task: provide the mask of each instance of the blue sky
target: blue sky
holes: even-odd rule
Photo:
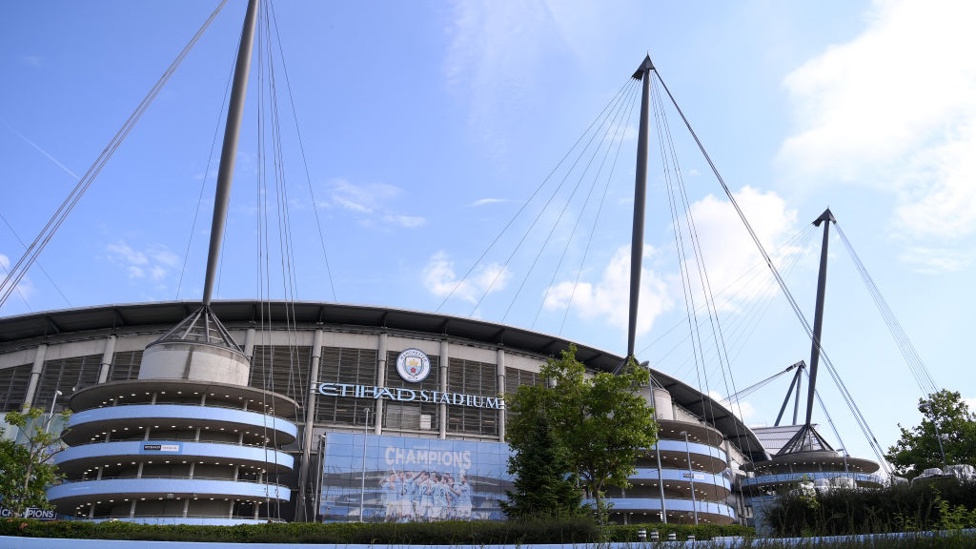
[[[633,158],[631,131],[607,195],[607,221],[594,231],[592,251],[576,270],[546,254],[530,272],[531,255],[505,262],[515,240],[503,240],[465,279],[461,278],[648,54],[769,249],[799,252],[786,280],[811,320],[819,237],[797,249],[780,247],[829,206],[938,385],[976,397],[976,381],[968,351],[976,213],[976,39],[967,26],[976,14],[969,2],[578,2],[277,2],[275,12],[288,75],[276,68],[275,85],[281,105],[292,253],[285,278],[274,243],[258,266],[259,196],[254,180],[262,165],[255,131],[260,92],[251,86],[216,299],[283,297],[388,306],[476,317],[556,334],[623,355]],[[5,316],[72,307],[201,297],[218,146],[213,150],[245,3],[231,0],[85,195],[0,313]],[[0,189],[0,266],[10,269],[39,230],[217,3],[200,1],[7,3],[0,19]],[[766,281],[748,292],[734,282],[761,262],[705,164],[681,138],[682,167],[713,287],[737,289],[721,306],[720,317],[729,331],[727,376],[711,365],[696,368],[692,351],[674,351],[665,334],[687,322],[664,202],[660,167],[651,162],[639,353],[653,365],[721,398],[809,356],[809,342],[787,306]],[[883,447],[897,440],[897,424],[915,425],[919,389],[836,235],[833,240],[823,344]],[[826,372],[817,384],[845,446],[857,455],[871,456]],[[789,382],[785,377],[740,403],[748,424],[772,424]],[[554,234],[577,261],[586,233],[570,234],[564,224],[578,212],[569,210]],[[303,139],[299,148],[288,98],[293,98]],[[325,237],[331,280],[323,258],[318,223]],[[526,247],[542,249],[537,229]],[[269,227],[278,224],[271,196]],[[550,211],[541,223],[557,223]]]

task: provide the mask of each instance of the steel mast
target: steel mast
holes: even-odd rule
[[[258,0],[249,0],[235,67],[235,71],[218,171],[217,184],[203,297],[203,306],[209,308],[211,302],[223,239],[234,169],[235,161],[248,80],[258,9]]]
[[[634,203],[634,212],[631,253],[630,294],[627,353],[625,363],[632,358],[636,361],[635,352],[636,329],[640,288],[643,250],[644,223],[646,192],[649,106],[650,73],[654,68],[648,54],[632,78],[642,80],[642,94],[637,151]]]

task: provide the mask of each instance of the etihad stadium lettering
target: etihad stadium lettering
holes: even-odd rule
[[[313,386],[313,390],[324,396],[369,399],[385,399],[398,402],[413,402],[430,403],[500,410],[505,408],[503,398],[479,396],[467,394],[403,388],[394,388],[327,382],[323,382]]]

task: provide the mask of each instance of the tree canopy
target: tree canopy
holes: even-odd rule
[[[901,433],[900,438],[895,445],[890,447],[885,457],[894,467],[897,474],[909,477],[919,476],[927,468],[941,468],[946,465],[963,464],[976,464],[976,417],[959,393],[944,389],[919,400],[918,408],[923,417],[920,424],[909,429],[899,425]]]
[[[61,477],[51,459],[60,448],[60,438],[49,432],[50,418],[45,419],[46,411],[36,408],[32,408],[23,412],[13,411],[7,413],[5,419],[8,424],[20,430],[17,441],[2,437],[2,429],[0,429],[0,504],[19,516],[26,509],[32,507],[47,509],[52,507],[46,496],[46,489]],[[70,412],[65,411],[62,415],[66,417]]]
[[[507,427],[507,439],[514,453],[509,469],[517,478],[514,492],[509,493],[508,514],[517,516],[577,512],[581,500],[567,495],[568,487],[577,485],[593,498],[600,516],[605,516],[604,500],[605,490],[610,486],[624,488],[629,486],[627,479],[636,469],[636,459],[656,442],[657,428],[652,409],[640,392],[648,386],[649,372],[630,361],[619,375],[605,372],[588,374],[584,365],[576,359],[576,347],[570,347],[557,359],[551,359],[540,370],[546,385],[522,386],[509,402],[510,417]]]

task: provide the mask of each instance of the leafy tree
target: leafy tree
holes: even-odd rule
[[[637,458],[656,442],[657,425],[653,418],[653,410],[638,391],[649,382],[649,372],[631,361],[619,375],[604,372],[588,375],[584,365],[576,359],[576,347],[570,347],[557,359],[550,359],[542,368],[542,377],[550,383],[546,386],[524,386],[519,388],[510,405],[513,414],[507,429],[507,438],[515,454],[510,463],[512,471],[525,487],[536,487],[554,476],[561,481],[556,493],[561,494],[564,484],[576,480],[587,494],[595,500],[598,517],[606,519],[605,490],[610,486],[624,488],[629,486],[627,479],[635,471]],[[550,468],[529,467],[535,463],[533,448],[547,443],[552,453]],[[512,505],[539,505],[536,501],[527,498],[519,499],[518,493]],[[544,508],[527,507],[518,511],[529,514],[545,512]]]
[[[908,430],[900,425],[901,436],[894,446],[889,447],[886,459],[894,465],[897,474],[910,477],[916,476],[928,468],[938,468],[954,464],[976,464],[976,416],[962,399],[960,393],[944,389],[929,395],[928,399],[919,399],[918,410],[924,415],[921,424]]]
[[[50,420],[44,421],[45,411],[38,408],[31,408],[23,412],[13,411],[7,413],[5,417],[6,422],[20,430],[19,442],[7,439],[0,440],[0,496],[3,505],[16,514],[22,514],[28,507],[51,508],[46,496],[46,489],[61,477],[52,461],[52,457],[60,447],[60,438],[49,432]],[[62,415],[66,418],[71,412],[65,411]]]

